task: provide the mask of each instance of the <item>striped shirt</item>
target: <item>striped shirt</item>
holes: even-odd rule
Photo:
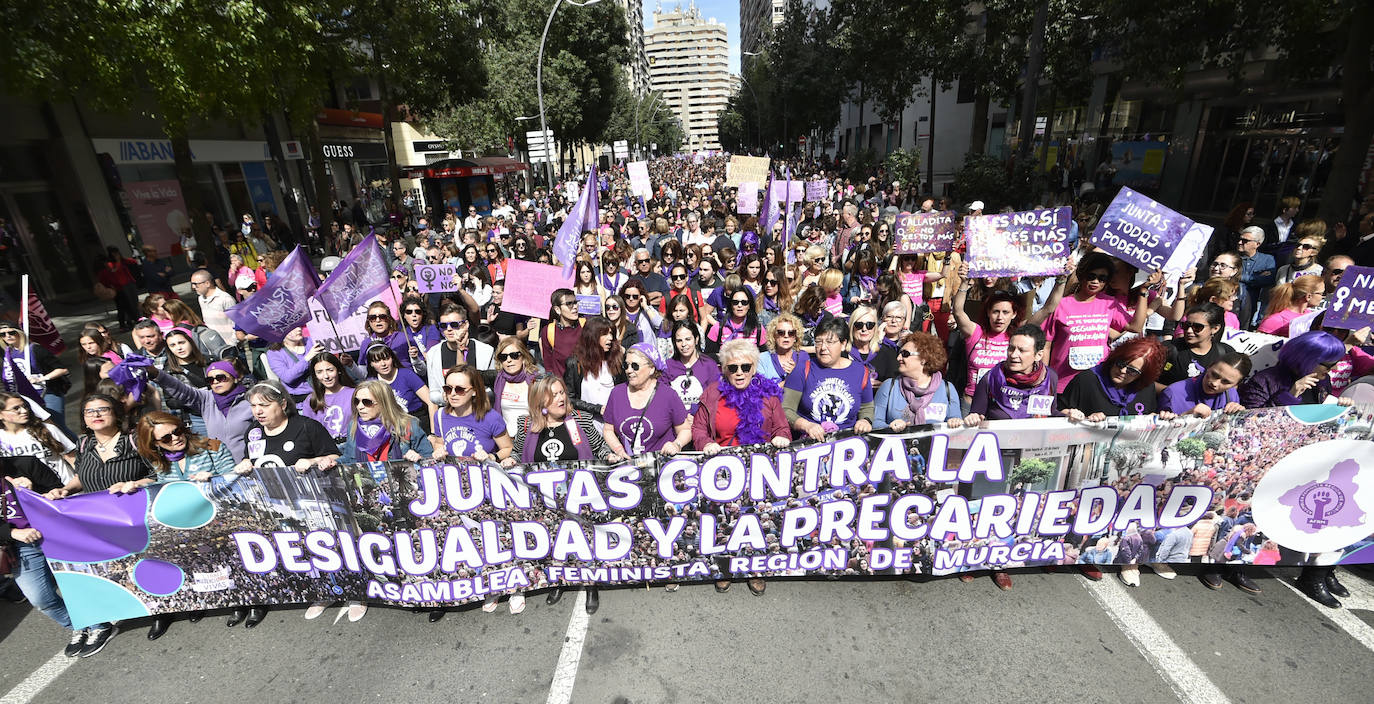
[[[81,438],[75,469],[82,484],[82,492],[87,493],[106,491],[114,484],[146,478],[155,477],[153,470],[134,448],[127,433],[121,433],[116,442],[114,456],[107,461],[100,458],[93,435]]]

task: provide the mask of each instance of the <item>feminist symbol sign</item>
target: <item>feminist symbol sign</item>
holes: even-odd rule
[[[1323,317],[1323,326],[1342,329],[1357,330],[1367,326],[1374,326],[1374,267],[1350,266],[1345,269],[1331,298],[1327,313]]]

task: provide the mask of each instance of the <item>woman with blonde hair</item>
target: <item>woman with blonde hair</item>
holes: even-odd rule
[[[767,353],[760,355],[758,373],[779,383],[783,382],[797,364],[805,362],[809,357],[807,353],[801,349],[802,323],[796,316],[789,312],[785,312],[772,319],[767,328],[768,336]]]
[[[1173,320],[1181,321],[1187,308],[1204,303],[1213,303],[1223,308],[1225,328],[1233,330],[1240,330],[1239,320],[1234,310],[1240,296],[1240,284],[1230,277],[1214,276],[1196,288],[1186,297],[1179,297],[1175,302],[1172,315],[1165,315]]]
[[[1269,304],[1266,315],[1257,328],[1258,332],[1288,337],[1290,321],[1305,314],[1309,309],[1321,306],[1324,300],[1325,284],[1321,276],[1302,276],[1289,283],[1280,284],[1270,289]]]
[[[506,337],[495,346],[495,356],[497,371],[492,387],[491,405],[502,417],[509,434],[513,437],[518,428],[518,422],[521,417],[529,415],[529,399],[531,383],[539,371],[539,367],[523,341],[513,337]]]
[[[840,291],[844,278],[844,273],[840,269],[830,268],[822,272],[817,280],[817,284],[820,288],[824,298],[823,306],[827,312],[834,316],[844,316],[844,301]]]
[[[403,459],[414,462],[433,456],[433,448],[425,441],[428,436],[421,427],[420,421],[402,409],[390,385],[375,378],[358,383],[353,395],[354,411],[353,427],[343,446],[338,462],[343,464]]]

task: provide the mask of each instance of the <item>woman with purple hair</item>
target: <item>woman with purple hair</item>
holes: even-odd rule
[[[1239,386],[1239,401],[1247,408],[1259,408],[1321,403],[1330,392],[1329,372],[1346,354],[1345,344],[1334,335],[1323,331],[1310,331],[1287,341],[1278,352],[1278,363],[1274,366],[1256,373]]]
[[[1247,408],[1258,408],[1322,403],[1331,392],[1329,375],[1332,369],[1346,354],[1345,343],[1333,334],[1323,331],[1309,331],[1291,339],[1280,348],[1276,365],[1255,374],[1239,386],[1240,402]],[[1351,593],[1337,580],[1334,570],[1334,561],[1340,553],[1316,553],[1307,555],[1309,561],[1296,580],[1298,588],[1313,600],[1330,608],[1338,608],[1342,605],[1336,597],[1348,597]],[[1220,577],[1205,573],[1202,578],[1208,586],[1219,585]],[[1352,405],[1351,398],[1337,398],[1341,405]]]

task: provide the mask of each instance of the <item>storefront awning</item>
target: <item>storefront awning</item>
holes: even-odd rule
[[[529,170],[530,166],[523,162],[505,157],[479,157],[472,159],[449,159],[422,166],[413,166],[405,167],[407,178],[447,178],[494,175]]]

